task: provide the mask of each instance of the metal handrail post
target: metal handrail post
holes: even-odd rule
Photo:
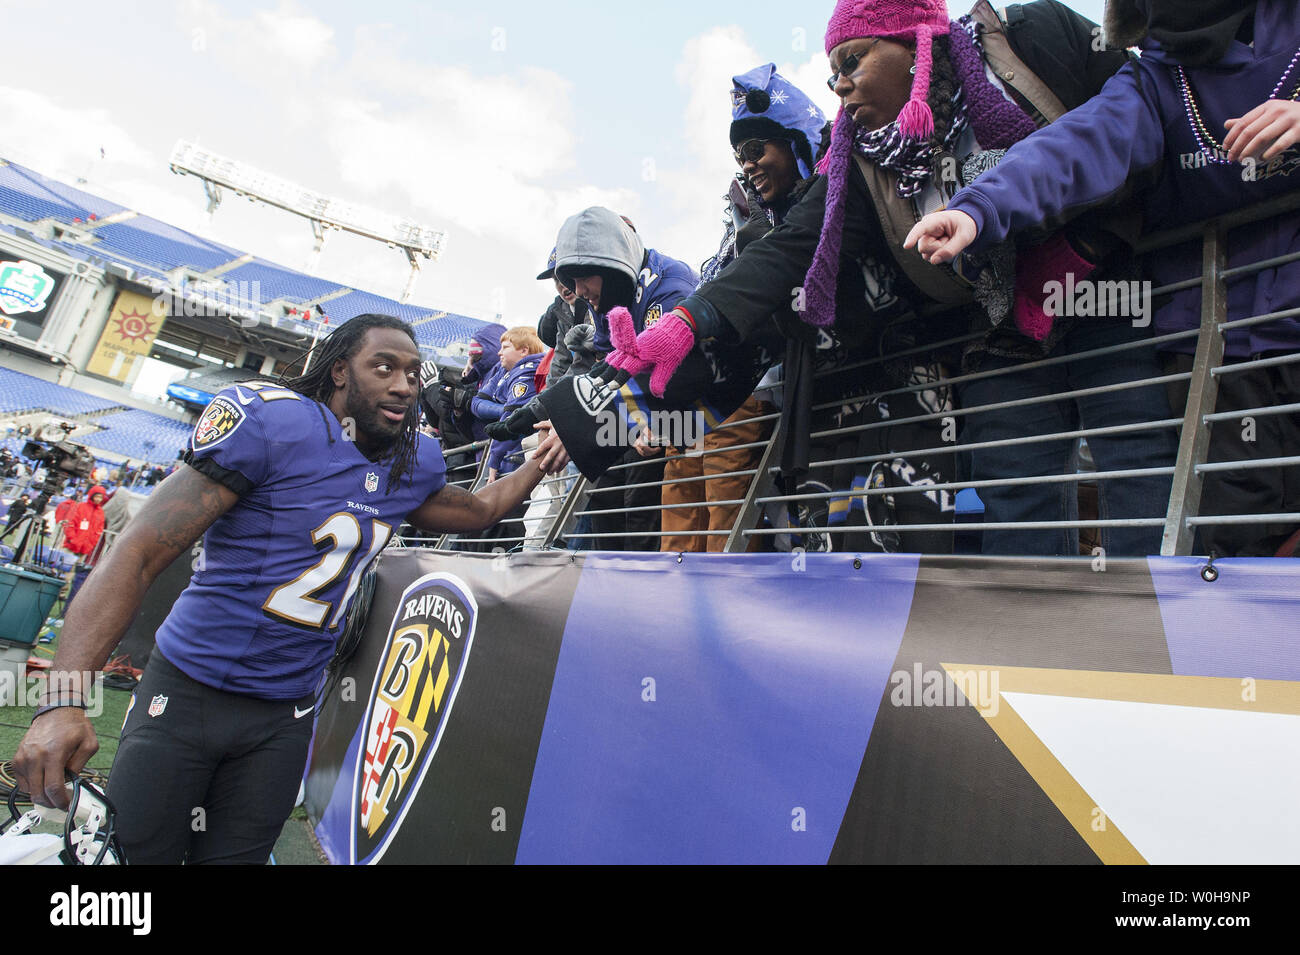
[[[744,531],[754,529],[763,508],[756,500],[761,496],[766,496],[771,490],[775,490],[775,480],[771,472],[770,465],[781,437],[781,421],[778,416],[747,490],[723,549],[725,553],[743,552],[747,550],[750,542]]]
[[[479,462],[475,477],[469,489],[469,493],[473,493],[482,486],[487,474],[487,467],[488,455],[485,451]],[[450,546],[460,535],[456,534],[444,533],[434,545],[432,549],[441,550],[449,550]]]
[[[1206,463],[1212,425],[1205,422],[1204,417],[1214,412],[1219,380],[1210,371],[1222,363],[1226,341],[1217,328],[1227,318],[1226,265],[1225,232],[1220,224],[1210,224],[1203,231],[1201,290],[1202,294],[1200,332],[1196,349],[1172,482],[1172,488],[1161,545],[1161,556],[1186,556],[1191,554],[1195,532],[1187,519],[1199,514],[1202,489],[1202,477],[1197,467]]]
[[[574,483],[564,498],[560,508],[540,545],[542,549],[549,549],[574,521],[576,512],[581,509],[585,508],[591,484],[584,475],[580,474],[574,479]]]

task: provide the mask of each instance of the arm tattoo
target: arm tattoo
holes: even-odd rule
[[[427,531],[443,533],[458,533],[486,526],[485,521],[490,515],[481,498],[460,487],[447,484],[424,501],[408,518],[413,525]]]
[[[143,522],[141,531],[150,535],[149,543],[154,547],[178,554],[197,540],[215,520],[228,510],[234,493],[187,466],[161,485],[148,502],[147,508],[140,516]]]
[[[474,495],[458,486],[446,484],[436,496],[440,506],[453,507],[462,510],[468,510],[474,506]]]
[[[99,669],[127,628],[152,581],[217,519],[238,501],[237,494],[189,467],[184,467],[161,484],[143,508],[128,524],[118,542],[108,551],[69,607],[54,666],[60,669]]]

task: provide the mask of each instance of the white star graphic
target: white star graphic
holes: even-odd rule
[[[781,90],[774,90],[771,95],[771,99],[774,103],[781,104],[785,104],[787,97],[785,91]]]
[[[815,118],[819,116],[820,114],[819,110],[814,106],[810,106],[806,108],[810,116]]]

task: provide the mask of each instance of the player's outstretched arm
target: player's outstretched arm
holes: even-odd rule
[[[187,466],[179,469],[159,486],[142,510],[128,523],[121,537],[91,573],[68,610],[43,705],[69,699],[85,700],[82,681],[101,668],[129,625],[153,580],[178,556],[190,548],[211,524],[239,500],[234,492]],[[50,805],[65,807],[64,770],[79,772],[98,748],[94,732],[81,706],[69,705],[50,710],[34,720],[14,758],[18,786]]]
[[[534,455],[508,476],[497,480],[472,494],[459,487],[447,485],[429,497],[407,517],[413,526],[426,531],[442,533],[461,533],[485,530],[499,522],[524,500],[545,475],[561,471],[568,462],[568,455],[558,437],[551,429],[550,422],[546,421],[534,426],[545,435]]]

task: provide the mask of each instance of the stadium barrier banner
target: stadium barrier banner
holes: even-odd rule
[[[1206,561],[1192,558],[1051,560],[835,554],[723,555],[528,553],[496,556],[409,549],[383,555],[366,629],[356,653],[325,687],[306,779],[306,803],[322,847],[334,863],[1278,863],[1300,859],[1300,827],[1292,804],[1300,782],[1300,669],[1300,562],[1268,559]]]
[[[129,382],[135,365],[142,359],[148,357],[153,344],[166,318],[165,310],[161,315],[154,307],[154,299],[139,293],[124,290],[119,292],[99,340],[86,368],[88,373],[124,383]]]

